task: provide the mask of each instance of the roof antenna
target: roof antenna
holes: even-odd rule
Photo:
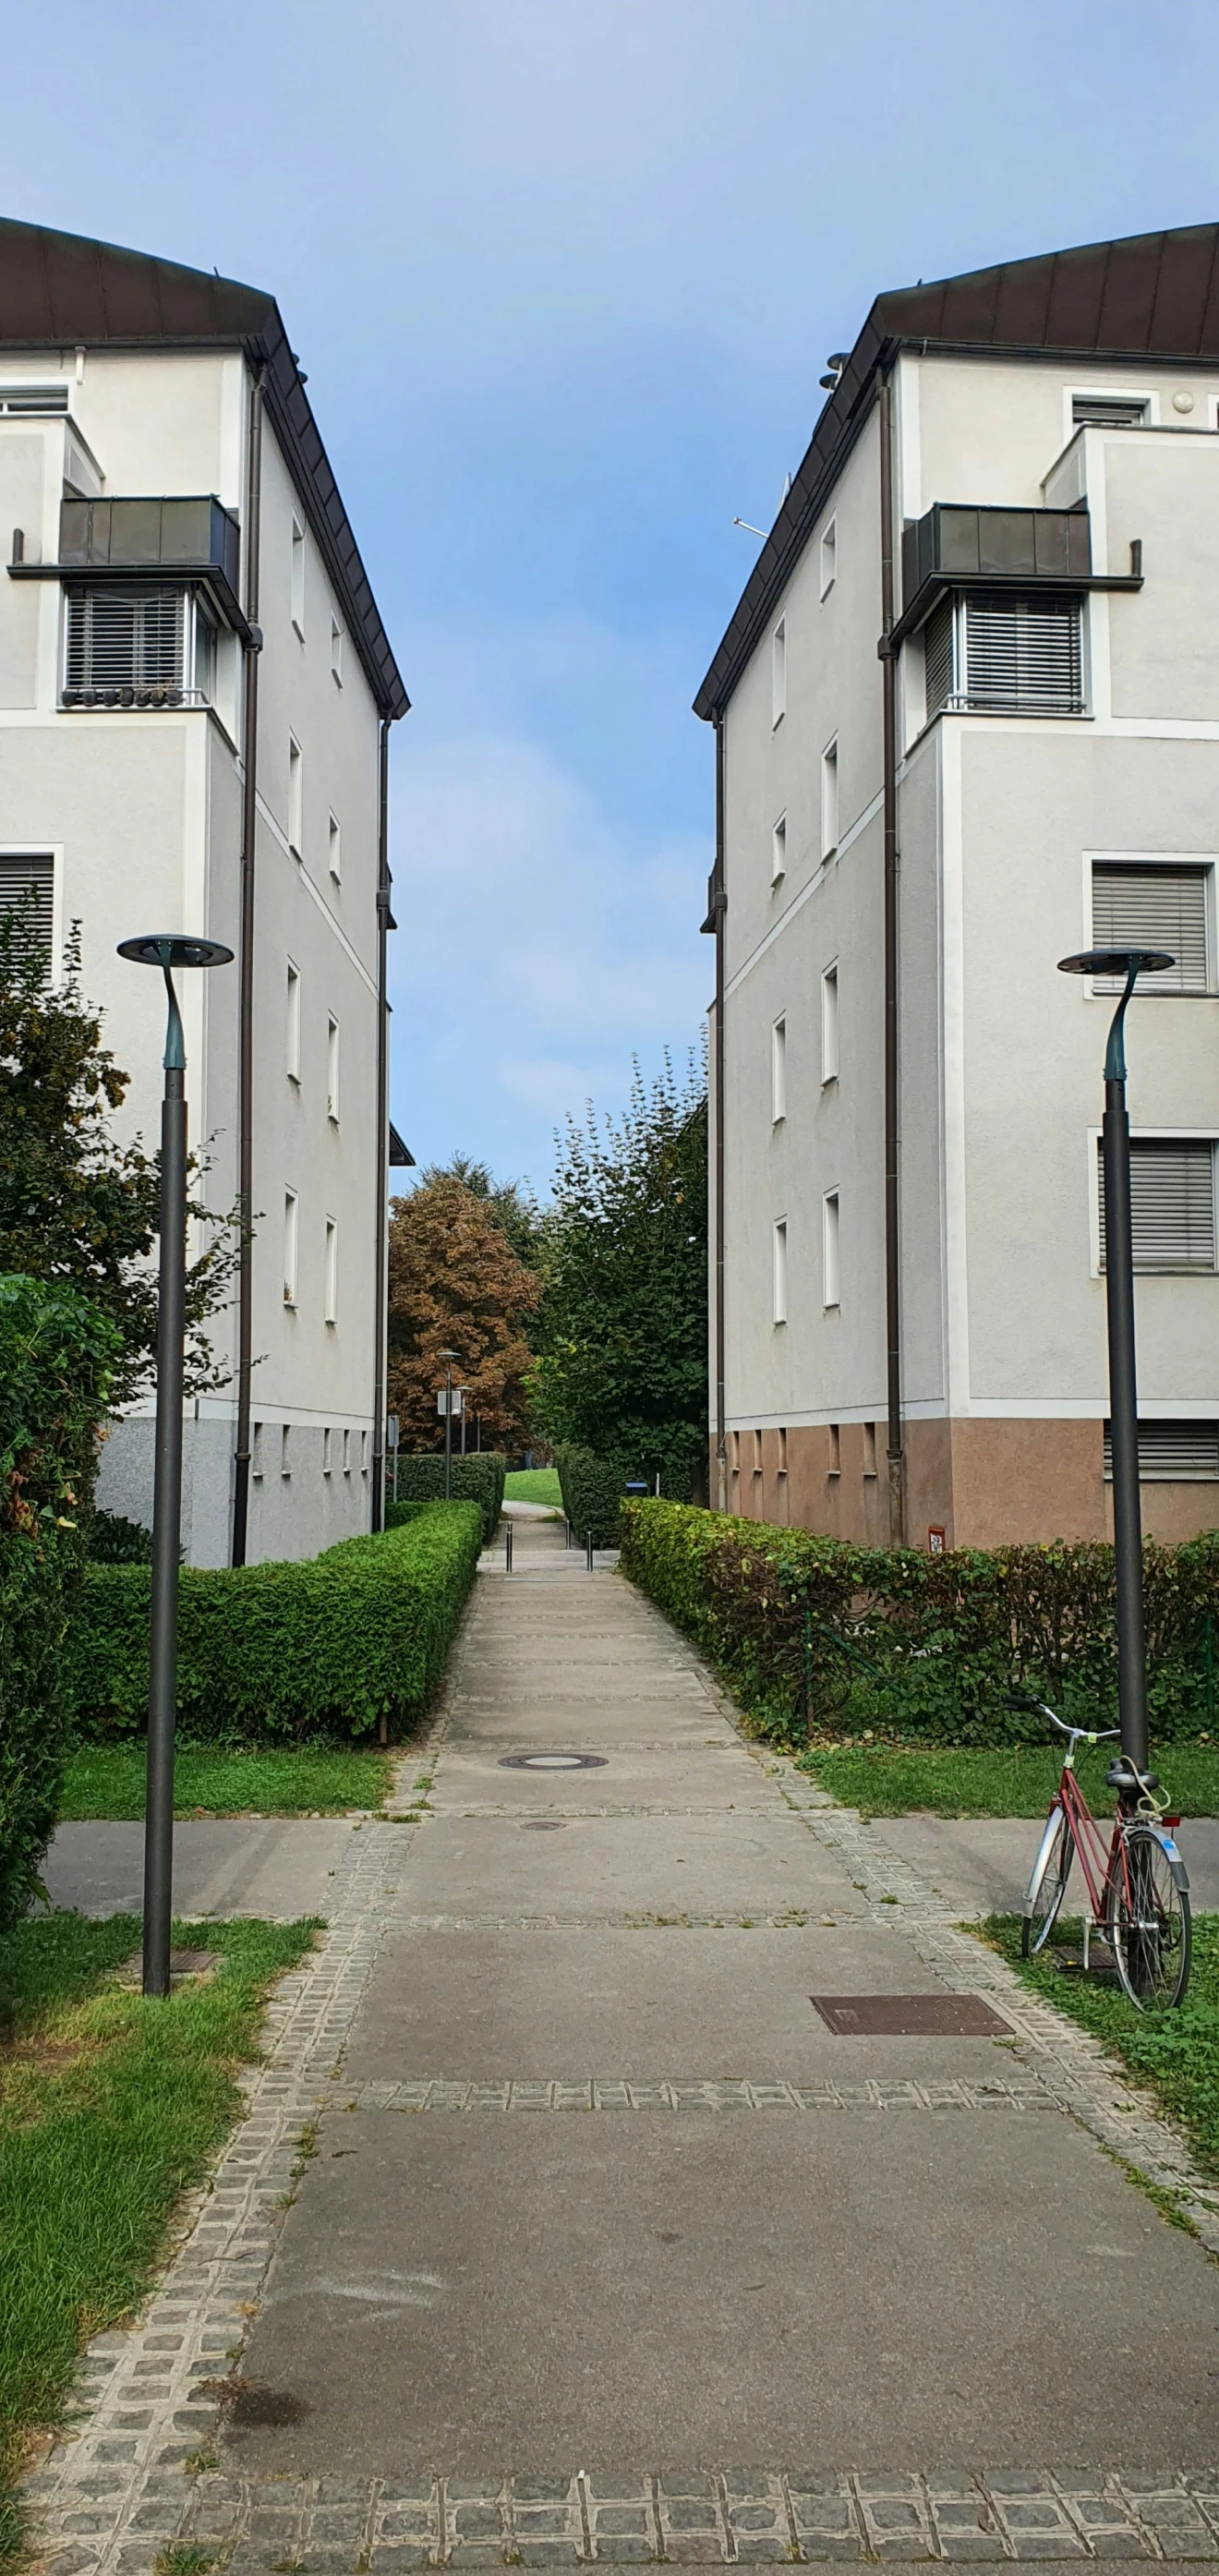
[[[735,526],[764,538],[769,532],[756,527],[751,523],[745,522],[740,516],[734,516],[732,523]]]

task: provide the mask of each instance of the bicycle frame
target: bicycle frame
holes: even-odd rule
[[[1103,1831],[1090,1811],[1075,1771],[1073,1745],[1064,1757],[1057,1795],[1087,1887],[1091,1913],[1084,1920],[1084,1970],[1088,1969],[1091,1931],[1103,1929],[1106,1917],[1106,1900],[1119,1857],[1126,1894],[1130,1894],[1124,1839],[1119,1818],[1115,1818],[1108,1848]]]

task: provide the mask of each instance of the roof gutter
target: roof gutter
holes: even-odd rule
[[[371,1528],[375,1535],[383,1526],[387,1345],[387,1204],[389,1132],[388,1093],[389,1017],[388,988],[388,932],[392,928],[391,879],[388,858],[388,756],[390,715],[381,716],[378,752],[378,876],[376,898],[377,955],[377,1015],[376,1098],[377,1131],[374,1230],[374,1357]]]
[[[897,652],[894,640],[895,606],[892,371],[881,377],[879,392],[882,633],[878,644],[883,686],[883,969],[884,1169],[887,1444],[890,1546],[901,1547],[907,1538],[901,1368],[899,954],[899,873],[897,765]]]

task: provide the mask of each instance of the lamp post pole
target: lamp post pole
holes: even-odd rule
[[[217,943],[162,936],[121,942],[119,953],[134,962],[158,964],[163,972],[168,1005],[161,1132],[153,1538],[147,1755],[142,1982],[144,1995],[162,1997],[170,1993],[177,1620],[180,1547],[185,1316],[187,1119],[183,1028],[171,969],[175,965],[207,966],[231,961],[233,952]]]
[[[452,1419],[451,1409],[452,1389],[452,1368],[459,1355],[453,1351],[443,1351],[439,1355],[445,1363],[446,1371],[445,1400],[445,1500],[451,1499]]]

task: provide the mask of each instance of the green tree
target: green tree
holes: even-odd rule
[[[540,1355],[531,1383],[531,1414],[537,1433],[549,1443],[576,1442],[630,1470],[660,1475],[667,1491],[687,1496],[705,1458],[707,1433],[707,1111],[705,1074],[693,1059],[680,1079],[666,1055],[664,1072],[647,1088],[636,1064],[629,1102],[621,1120],[598,1120],[590,1103],[584,1127],[570,1120],[558,1144],[553,1208],[544,1220],[546,1289],[540,1318]]]
[[[485,1206],[487,1212],[505,1235],[518,1259],[534,1270],[541,1266],[544,1251],[545,1221],[528,1184],[516,1181],[496,1182],[487,1164],[457,1151],[445,1165],[429,1164],[420,1173],[420,1186],[428,1186],[441,1179],[454,1181]]]

